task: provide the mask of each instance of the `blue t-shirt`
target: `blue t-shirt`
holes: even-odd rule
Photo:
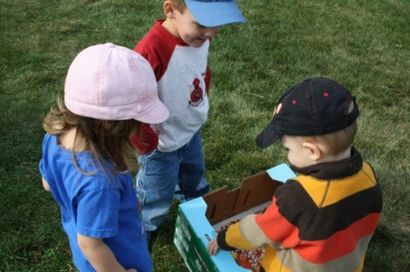
[[[48,183],[54,198],[60,207],[63,227],[68,236],[74,262],[79,271],[95,271],[78,246],[77,241],[77,233],[102,240],[110,247],[117,259],[126,269],[134,268],[141,272],[152,271],[152,263],[147,246],[146,238],[143,232],[136,194],[130,173],[120,173],[108,174],[104,172],[100,164],[96,163],[91,153],[86,151],[75,153],[79,168],[74,164],[72,152],[58,145],[58,137],[45,134],[43,141],[43,154],[39,166],[41,174]],[[109,163],[105,169],[110,168]]]

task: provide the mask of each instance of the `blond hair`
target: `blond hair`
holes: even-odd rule
[[[46,132],[52,135],[58,136],[62,135],[72,128],[76,128],[76,134],[74,142],[74,150],[79,136],[85,140],[85,149],[90,151],[98,162],[102,165],[107,164],[103,162],[110,161],[114,163],[115,170],[119,172],[136,169],[135,152],[129,140],[131,133],[139,134],[140,121],[134,120],[125,120],[117,121],[99,120],[77,115],[68,110],[61,98],[58,98],[56,106],[52,107],[43,122],[43,127]],[[75,150],[73,152],[73,158],[76,165],[78,166],[75,156]]]
[[[312,139],[325,145],[328,155],[337,155],[349,148],[353,143],[357,130],[357,122],[355,122],[347,128],[335,132],[323,135],[313,136],[309,136],[308,138]]]

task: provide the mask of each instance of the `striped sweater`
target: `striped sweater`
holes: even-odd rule
[[[239,222],[230,226],[227,230],[220,232],[217,237],[218,245],[224,250],[244,249],[246,250],[261,246],[265,246],[265,255],[262,261],[262,268],[267,272],[307,271],[311,272],[334,271],[362,271],[366,251],[379,219],[382,208],[382,194],[371,166],[362,160],[360,153],[352,148],[352,157],[336,162],[321,163],[301,169],[293,168],[300,175],[278,188],[274,194],[272,203],[264,213],[256,215],[248,215]]]

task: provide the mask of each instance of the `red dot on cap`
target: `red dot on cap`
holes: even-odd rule
[[[324,97],[328,97],[329,95],[329,94],[326,90],[323,94]]]
[[[293,105],[296,105],[297,104],[297,100],[295,99],[293,99],[292,102]]]

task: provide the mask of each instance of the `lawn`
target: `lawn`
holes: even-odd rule
[[[264,151],[257,150],[253,138],[270,118],[275,102],[286,88],[307,77],[320,75],[333,78],[348,87],[356,97],[361,110],[358,134],[355,145],[373,166],[384,193],[384,208],[381,222],[370,245],[365,264],[365,271],[410,271],[410,25],[410,0],[304,0],[256,0],[250,1],[238,0],[248,20],[247,24],[224,27],[212,42],[209,62],[213,72],[211,107],[208,122],[202,131],[207,167],[207,177],[213,188],[238,186],[244,176],[253,174],[285,161],[285,152],[278,144]],[[0,267],[0,271],[74,271],[66,239],[60,225],[60,214],[57,206],[50,195],[42,190],[37,166],[40,154],[43,131],[41,127],[42,118],[54,102],[57,95],[62,93],[65,74],[71,61],[80,50],[92,44],[110,42],[132,48],[157,18],[162,17],[161,0],[144,0],[58,1],[42,0],[20,1],[2,0],[0,8],[0,72]],[[155,271],[187,271],[172,242],[176,205],[174,205],[168,220],[160,232],[153,249]]]

